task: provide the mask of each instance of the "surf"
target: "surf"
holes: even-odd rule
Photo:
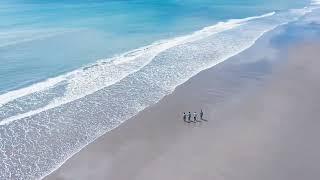
[[[206,27],[191,34],[166,40],[158,41],[150,45],[133,50],[113,57],[109,59],[103,59],[99,60],[95,63],[60,76],[55,77],[39,83],[37,83],[28,87],[13,91],[0,95],[0,108],[8,103],[23,97],[39,92],[43,92],[60,84],[66,85],[66,90],[62,96],[57,97],[44,107],[19,114],[0,120],[0,125],[5,125],[14,121],[37,114],[42,112],[68,103],[84,97],[102,89],[118,82],[122,79],[133,73],[138,71],[152,61],[152,59],[162,52],[176,46],[187,43],[193,42],[224,31],[240,26],[245,23],[253,20],[273,16],[276,12],[271,12],[260,16],[255,16],[242,19],[232,19],[225,22],[220,22],[214,25]]]

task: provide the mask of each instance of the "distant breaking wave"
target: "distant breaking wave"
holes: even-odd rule
[[[320,0],[312,0],[311,6],[312,5],[320,5]]]
[[[158,42],[105,60],[100,60],[96,63],[57,77],[17,90],[0,95],[0,179],[38,179],[42,178],[59,167],[69,158],[98,137],[120,125],[125,121],[147,107],[156,103],[166,95],[171,93],[176,87],[201,71],[220,63],[252,46],[263,34],[281,25],[297,20],[304,15],[312,11],[310,7],[282,12],[274,12],[259,16],[242,19],[236,19],[223,22],[205,28],[192,34]]]
[[[14,30],[8,29],[10,30],[5,30],[0,32],[0,38],[1,42],[0,44],[0,48],[14,45],[31,41],[43,39],[50,37],[51,37],[66,33],[74,32],[77,30],[67,29],[48,29],[36,30],[30,29],[18,30]],[[1,102],[0,105],[1,107]]]

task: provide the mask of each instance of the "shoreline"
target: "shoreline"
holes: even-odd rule
[[[166,96],[155,105],[149,107],[141,112],[136,116],[129,120],[125,122],[115,129],[109,132],[95,140],[94,142],[83,148],[80,152],[76,154],[72,157],[56,171],[55,171],[48,175],[45,179],[59,179],[59,178],[63,179],[64,176],[68,177],[68,173],[69,173],[69,179],[71,174],[73,173],[68,170],[72,170],[75,171],[75,167],[71,167],[73,163],[73,166],[76,166],[77,162],[81,162],[81,158],[84,163],[83,159],[85,159],[88,161],[92,162],[92,160],[88,159],[86,159],[90,157],[86,157],[85,158],[86,154],[92,158],[91,156],[94,156],[91,154],[90,156],[90,151],[92,154],[92,149],[94,149],[98,151],[103,157],[103,155],[100,149],[95,149],[96,148],[101,148],[108,152],[109,156],[112,154],[109,149],[105,149],[105,147],[101,147],[103,143],[106,143],[104,141],[108,142],[112,145],[118,145],[119,147],[119,142],[114,142],[116,141],[111,138],[119,139],[120,138],[123,142],[125,138],[129,138],[130,139],[128,135],[121,135],[124,134],[129,134],[125,132],[126,130],[134,134],[139,132],[132,130],[132,127],[138,126],[133,124],[136,123],[145,126],[146,124],[151,126],[152,124],[153,130],[155,130],[154,128],[155,124],[161,128],[161,124],[159,124],[153,121],[151,122],[145,121],[146,117],[142,117],[146,115],[149,119],[153,119],[152,117],[148,117],[148,112],[153,111],[157,112],[156,108],[162,105],[158,105],[161,104],[166,103],[166,101],[170,101],[175,94],[180,91],[180,89],[186,86],[192,82],[195,83],[195,79],[202,75],[200,74],[204,74],[208,71],[215,71],[216,73],[220,70],[218,69],[223,69],[227,66],[231,67],[232,63],[228,61],[222,62],[224,63],[218,65],[213,68],[208,69],[201,72],[183,84],[178,86],[172,94]],[[243,59],[242,55],[248,52],[243,52],[230,59]],[[173,125],[184,134],[185,132],[176,126],[179,125],[175,122]],[[176,115],[174,116],[175,118],[173,119],[179,119],[180,116]],[[261,71],[262,70],[258,68],[260,67],[255,67],[259,69],[256,73],[260,73]],[[257,78],[251,75],[251,79],[249,78],[250,80]],[[178,138],[176,133],[174,135],[175,138],[179,139],[180,135]],[[191,106],[189,105],[184,105],[185,102],[181,104],[184,106]],[[166,126],[162,129],[171,128]],[[203,109],[208,112],[207,107]],[[146,134],[149,134],[152,133],[147,131]],[[271,73],[266,70],[268,72],[264,74],[266,74]],[[200,83],[201,86],[206,85]],[[143,128],[143,132],[147,129]],[[177,100],[181,101],[183,100],[179,99]],[[231,104],[227,104],[228,107]],[[168,146],[167,142],[165,146]],[[185,94],[183,98],[187,97],[185,96]],[[112,136],[110,137],[105,137],[107,136]],[[249,50],[244,50],[247,51],[251,51]],[[210,112],[209,114],[213,112],[208,111]],[[66,170],[61,170],[61,169],[65,169]],[[198,93],[199,89],[197,89]],[[176,100],[176,96],[174,99]],[[121,132],[123,133],[119,133],[119,131]],[[118,178],[116,179],[120,179],[122,178]],[[251,49],[252,47],[248,48]],[[264,63],[263,66],[265,65]],[[220,74],[221,76],[221,71]],[[232,82],[232,77],[231,80]],[[207,88],[202,88],[205,89]],[[156,138],[158,137],[153,137]],[[61,177],[58,176],[60,175]]]
[[[128,121],[135,118],[137,116],[150,108],[151,108],[158,103],[168,96],[169,96],[180,86],[181,86],[186,83],[191,79],[204,71],[208,71],[207,70],[215,67],[222,63],[225,63],[225,61],[229,61],[229,59],[233,59],[235,56],[238,60],[238,56],[242,56],[240,55],[245,52],[249,49],[256,45],[257,40],[258,41],[263,41],[265,35],[269,33],[274,33],[273,31],[286,25],[289,22],[282,24],[278,25],[275,27],[264,31],[259,35],[258,35],[257,39],[252,42],[252,44],[248,45],[238,52],[236,52],[226,58],[222,59],[209,67],[204,68],[189,79],[180,84],[177,85],[171,93],[166,95],[161,99],[154,104],[153,104],[138,112],[139,113],[130,118],[124,121],[115,127],[114,127],[110,130],[107,131],[100,136],[98,136],[95,140],[90,142],[84,146],[76,152],[71,156],[69,157],[62,163],[56,168],[48,174],[40,178],[40,179],[44,179],[48,176],[53,173],[61,167],[65,163],[71,158],[95,141],[100,138],[100,137],[112,132],[113,130],[118,128]],[[274,12],[270,12],[259,16],[254,16],[246,18],[240,19],[235,19],[238,20],[252,20],[264,17],[266,17],[274,15]],[[214,27],[219,24],[217,24],[203,28],[205,29],[209,27]],[[222,22],[225,23],[229,23],[229,21],[225,21],[227,22]],[[198,32],[203,31],[203,29],[201,30],[195,32]],[[188,36],[190,36],[194,34],[193,32],[192,34]]]
[[[5,131],[10,128],[19,130],[14,132],[20,136],[7,146],[13,146],[16,144],[25,144],[29,146],[28,142],[36,141],[39,148],[29,147],[35,150],[23,153],[28,158],[20,159],[18,167],[14,164],[4,168],[3,177],[15,178],[19,174],[23,174],[31,178],[38,177],[42,177],[50,169],[61,161],[65,162],[72,154],[79,152],[83,147],[108,131],[122,124],[124,119],[128,119],[146,107],[159,101],[164,95],[172,92],[172,88],[176,86],[179,82],[190,78],[201,70],[211,67],[221,61],[237,54],[250,46],[266,31],[266,27],[262,28],[257,28],[245,42],[241,41],[242,38],[237,39],[235,46],[225,47],[220,47],[221,43],[214,41],[217,38],[227,37],[225,41],[232,41],[234,31],[238,31],[238,28],[232,29],[233,33],[229,34],[224,31],[216,36],[199,40],[192,47],[192,43],[182,48],[170,49],[171,57],[166,57],[166,53],[162,54],[168,64],[164,63],[162,57],[155,57],[152,62],[142,71],[136,72],[138,77],[143,76],[143,80],[137,78],[131,75],[123,79],[118,83],[85,97],[58,107],[56,105],[49,107],[44,113],[43,110],[47,107],[31,110],[26,113],[22,113],[29,109],[28,105],[21,103],[21,108],[13,106],[15,108],[7,107],[2,107],[8,110],[8,119],[4,118],[0,123],[0,127]],[[215,46],[221,52],[220,49],[226,50],[227,53],[218,53],[219,57],[211,56],[212,58],[202,58],[212,54],[211,49],[205,47],[204,52],[199,53],[193,48],[198,46]],[[112,101],[109,106],[116,104],[125,104],[125,110],[118,110],[124,106],[114,107],[106,110],[100,109],[100,104],[107,104]],[[268,17],[274,14],[267,14],[262,16],[252,17],[248,19],[240,19],[239,22],[226,22],[226,24],[235,24],[249,20],[253,20]],[[142,97],[140,92],[149,87],[156,86],[156,92],[151,87],[152,93],[148,94],[148,98]],[[121,88],[125,89],[131,86],[131,83],[146,86],[142,88],[137,85],[131,92],[123,91],[118,91],[117,88]],[[175,53],[185,54],[183,58],[185,62],[176,64]],[[29,125],[35,130],[30,132],[23,129],[18,129],[23,122]],[[32,102],[41,104],[42,101],[47,101],[46,97],[35,98]],[[179,70],[187,67],[191,73],[181,74]],[[203,59],[203,63],[190,64],[194,62],[194,58],[199,58]],[[42,164],[34,163],[29,163],[31,158],[33,162],[37,162],[41,159],[45,159]],[[15,113],[15,110],[23,112],[15,116],[10,116],[10,113]],[[221,30],[227,27],[218,26],[217,29],[210,29],[210,31]],[[146,74],[150,74],[155,75],[154,80],[150,80]],[[170,71],[164,70],[171,68],[170,64],[178,66]],[[31,168],[19,168],[25,164],[30,164]],[[122,98],[123,101],[118,101],[121,96],[131,94],[126,98]],[[193,53],[194,57],[189,58],[190,49]],[[152,73],[160,69],[164,69],[160,73]],[[168,80],[162,76],[169,73]],[[253,26],[249,22],[243,25]],[[18,121],[14,121],[18,118],[24,118]],[[269,28],[276,24],[276,23],[268,26]],[[132,100],[130,96],[136,96]],[[43,147],[48,151],[42,151]],[[181,76],[179,80],[176,75]],[[86,84],[86,88],[91,86]],[[50,125],[48,127],[48,121],[50,121]],[[6,159],[6,161],[11,161],[11,159]],[[55,143],[46,143],[50,141]],[[286,19],[283,21],[291,21]],[[215,62],[218,58],[219,62]],[[131,95],[132,91],[135,95]]]
[[[121,123],[117,126],[106,132],[102,135],[96,138],[94,141],[90,142],[84,146],[63,162],[56,168],[48,174],[40,178],[41,179],[46,179],[56,172],[55,171],[59,170],[65,163],[69,161],[69,159],[75,156],[88,146],[96,141],[103,136],[104,136],[119,128],[126,123],[126,122],[136,118],[136,116],[139,116],[139,114],[149,110],[151,107],[151,109],[156,105],[169,96],[171,96],[176,90],[178,88],[188,82],[196,76],[197,76],[202,73],[202,72],[207,71],[218,66],[223,63],[227,63],[224,61],[228,61],[234,59],[234,58],[239,59],[238,56],[240,56],[247,51],[255,46],[256,46],[257,41],[265,41],[264,35],[265,36],[270,36],[267,34],[271,33],[272,34],[276,32],[277,32],[278,27],[280,30],[282,26],[285,26],[285,24],[263,32],[253,44],[243,49],[242,51],[238,52],[231,56],[225,59],[223,59],[212,66],[202,70],[192,77],[186,81],[176,86],[174,90],[169,94],[165,95],[164,97],[154,104],[150,106],[149,106],[142,110],[138,112],[139,113]],[[271,12],[260,16],[262,16],[269,15],[273,13]],[[259,16],[253,16],[256,17],[261,17]],[[260,46],[259,43],[258,46]]]

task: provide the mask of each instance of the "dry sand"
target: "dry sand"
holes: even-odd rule
[[[254,61],[250,63],[237,63],[236,59],[242,58],[246,55],[240,55],[211,69],[202,72],[177,88],[173,94],[167,96],[157,104],[145,110],[119,127],[101,137],[68,160],[63,166],[45,179],[75,180],[90,179],[131,180],[196,180],[223,180],[308,180],[320,178],[320,143],[318,139],[320,135],[320,86],[319,79],[320,75],[319,66],[320,44],[304,43],[289,49],[288,61],[278,64],[275,71],[273,67],[275,63],[266,60]],[[207,122],[195,123],[183,123],[182,118],[182,111],[198,111],[203,108]],[[256,51],[252,50],[244,54],[249,54]]]

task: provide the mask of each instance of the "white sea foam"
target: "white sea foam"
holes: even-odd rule
[[[320,5],[320,0],[312,0],[311,5]]]
[[[37,114],[44,111],[48,110],[81,98],[93,93],[103,88],[111,85],[119,81],[130,74],[139,70],[152,61],[152,59],[160,53],[175,46],[190,42],[196,41],[214,34],[228,30],[239,26],[246,22],[253,20],[270,16],[274,16],[275,12],[272,12],[267,14],[241,19],[233,19],[226,22],[221,22],[215,25],[207,27],[199,31],[197,31],[189,35],[178,37],[172,39],[159,41],[152,44],[123,54],[110,59],[100,60],[97,63],[86,68],[82,68],[64,75],[52,78],[44,82],[38,83],[28,87],[1,95],[0,96],[0,107],[9,102],[21,97],[29,95],[36,92],[43,91],[56,85],[60,82],[66,81],[67,86],[66,91],[62,97],[58,97],[46,106],[41,108],[17,115],[4,119],[0,123],[0,125],[4,125],[16,120]]]
[[[64,80],[66,80],[65,76],[59,76],[59,77],[47,79],[46,81],[40,82],[24,88],[16,90],[11,91],[7,93],[0,95],[0,107],[7,103],[12,101],[13,100],[30,94],[36,92],[42,91],[51,87]]]

